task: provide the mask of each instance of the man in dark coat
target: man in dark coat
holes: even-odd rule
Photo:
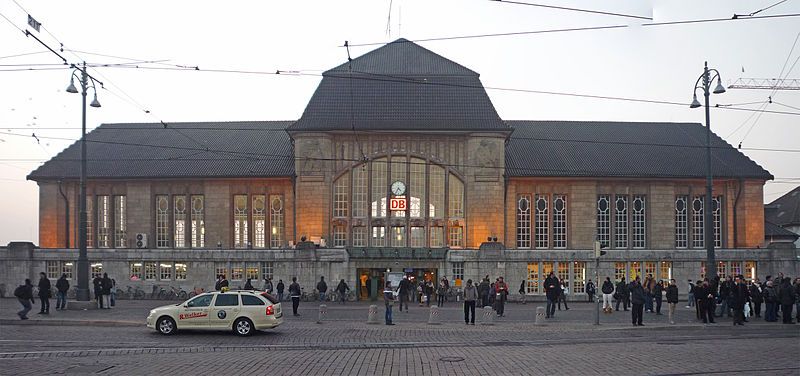
[[[635,280],[631,284],[629,288],[631,293],[632,313],[632,322],[634,326],[644,326],[642,322],[643,316],[644,305],[646,301],[647,297],[643,287],[640,282],[638,275]]]
[[[340,300],[340,304],[345,304],[345,303],[347,299],[347,294],[350,290],[348,285],[347,284],[344,279],[341,279],[339,283],[336,288],[336,290],[339,295]]]
[[[49,314],[50,305],[49,300],[51,293],[51,283],[44,272],[40,272],[40,279],[38,283],[39,292],[38,295],[40,299],[41,303],[41,309],[39,314]]]
[[[319,294],[319,300],[322,302],[326,301],[327,285],[324,279],[324,277],[320,277],[320,281],[317,283],[316,288],[318,290]]]
[[[629,301],[629,293],[628,286],[623,276],[620,281],[617,283],[615,292],[617,296],[616,301],[615,310],[619,311],[620,302],[624,303],[623,304],[624,311],[628,311]]]
[[[781,315],[783,324],[792,324],[792,316],[793,306],[795,302],[794,289],[791,283],[791,279],[787,277],[784,278],[780,287],[778,291],[778,300],[781,306]]]
[[[489,306],[489,295],[490,285],[489,281],[488,276],[483,279],[477,288],[480,301],[482,306]]]
[[[292,307],[294,316],[300,316],[298,312],[300,298],[301,296],[301,287],[297,282],[297,278],[293,276],[292,281],[288,289],[292,300]]]
[[[281,278],[279,280],[276,286],[276,290],[278,297],[279,301],[283,301],[283,297],[284,291],[285,286]]]
[[[674,319],[675,310],[678,303],[678,294],[679,294],[675,279],[671,279],[669,284],[666,289],[666,297],[668,305],[668,316],[670,324],[675,324]]]
[[[62,274],[62,276],[58,279],[56,284],[56,288],[58,292],[57,299],[56,310],[62,310],[66,309],[66,305],[67,295],[70,285],[67,279],[66,274]]]
[[[729,303],[733,310],[733,325],[744,325],[744,307],[748,300],[748,290],[741,275],[737,275],[733,283],[730,287]]]
[[[708,280],[709,279],[704,279],[703,283],[699,289],[699,296],[696,291],[696,296],[698,296],[702,299],[698,302],[701,304],[701,309],[700,316],[704,323],[715,323],[714,319],[715,295],[715,289],[711,285]]]
[[[404,276],[402,280],[399,283],[398,290],[399,308],[399,312],[402,312],[405,304],[406,312],[410,309],[408,307],[409,295],[411,285],[408,276]]]
[[[103,309],[102,290],[102,278],[100,275],[96,275],[93,279],[92,281],[93,287],[93,291],[99,308]]]
[[[754,311],[755,317],[761,317],[761,306],[763,302],[762,288],[759,283],[757,278],[749,287],[749,292],[750,298],[753,303],[754,307]]]
[[[113,287],[112,279],[108,277],[107,273],[103,273],[102,284],[102,290],[104,309],[111,309],[110,298]]]
[[[547,301],[546,314],[546,318],[554,317],[556,303],[561,293],[560,283],[558,279],[553,272],[550,272],[548,276],[544,281],[544,285]]]
[[[20,303],[23,307],[23,309],[17,313],[21,320],[28,320],[27,314],[32,308],[32,304],[36,304],[33,295],[33,286],[31,283],[30,279],[25,279],[24,284],[19,286],[14,292],[14,294],[18,299]]]

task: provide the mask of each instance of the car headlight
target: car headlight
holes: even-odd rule
[[[150,310],[149,315],[151,316],[155,315],[156,311],[157,310]]]

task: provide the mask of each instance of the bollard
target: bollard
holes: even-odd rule
[[[441,324],[439,314],[439,307],[434,305],[430,307],[430,311],[428,323],[430,325],[436,325]]]
[[[493,321],[494,319],[495,313],[491,306],[484,306],[483,309],[483,313],[481,323],[481,325],[493,325]]]
[[[536,308],[536,313],[534,325],[542,326],[545,325],[545,308],[540,306]]]
[[[317,324],[322,324],[324,320],[327,315],[327,307],[325,304],[321,304],[319,307],[318,317]]]
[[[379,324],[378,316],[378,312],[377,305],[370,305],[369,307],[367,324]]]

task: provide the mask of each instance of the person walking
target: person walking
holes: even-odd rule
[[[264,287],[264,291],[269,294],[273,294],[274,286],[272,282],[272,278],[270,277],[265,279]]]
[[[666,289],[666,298],[668,305],[668,319],[670,324],[673,325],[675,324],[674,320],[675,312],[676,307],[678,303],[678,298],[679,292],[676,283],[675,279],[670,279],[669,284]]]
[[[616,296],[615,298],[616,300],[615,310],[619,311],[620,302],[621,304],[622,302],[624,311],[628,311],[629,304],[630,300],[630,294],[628,286],[624,277],[617,283],[615,292]]]
[[[411,289],[411,283],[406,274],[399,283],[398,289],[399,311],[402,312],[404,305],[407,313],[409,310],[409,297]]]
[[[520,285],[519,291],[518,291],[521,296],[521,300],[522,304],[526,304],[525,297],[526,299],[525,290],[525,286],[526,282],[527,281],[523,280]]]
[[[466,285],[464,289],[464,316],[465,324],[470,325],[475,325],[475,317],[476,301],[478,297],[477,288],[472,284],[472,280],[468,278]]]
[[[691,279],[688,280],[689,289],[686,308],[689,309],[695,306],[695,295],[694,286]]]
[[[610,277],[606,277],[606,279],[603,283],[601,290],[603,298],[603,313],[609,314],[613,312],[612,307],[612,297],[614,290],[614,284],[610,281]]]
[[[444,305],[447,288],[444,277],[439,282],[438,287],[436,292],[437,296],[437,304],[440,308]]]
[[[93,279],[92,281],[94,294],[95,295],[95,299],[99,308],[103,310],[102,288],[102,278],[100,275],[96,275]]]
[[[787,277],[783,279],[780,289],[778,291],[778,300],[781,306],[780,311],[781,309],[782,324],[792,324],[792,312],[794,307],[795,301],[795,293],[794,288],[791,284],[791,279]]]
[[[319,281],[316,286],[316,288],[319,294],[319,300],[320,302],[324,302],[326,301],[327,285],[324,279],[324,276],[321,276]]]
[[[504,277],[499,277],[496,286],[497,311],[498,317],[504,317],[504,308],[507,297],[509,293],[509,287],[504,281]]]
[[[67,279],[66,274],[62,274],[62,276],[58,279],[56,283],[57,295],[57,299],[56,310],[65,310],[66,306],[67,296],[70,285]]]
[[[748,290],[746,285],[745,285],[743,276],[737,275],[734,281],[730,286],[730,292],[729,303],[733,310],[733,325],[739,325],[743,326],[745,318],[744,315],[744,307],[748,299]]]
[[[277,282],[276,288],[277,296],[279,301],[283,301],[284,293],[285,286],[282,280],[283,279],[279,279],[278,284]]]
[[[30,279],[25,279],[24,284],[17,287],[14,292],[14,296],[18,298],[19,303],[22,305],[23,309],[17,313],[21,320],[28,320],[27,314],[32,310],[32,306],[35,302],[33,295],[33,286],[31,283]]]
[[[337,286],[336,290],[339,295],[340,300],[340,304],[344,305],[347,299],[347,294],[350,290],[348,285],[347,284],[344,279],[341,279],[338,285]]]
[[[555,276],[553,272],[550,272],[548,276],[544,281],[544,285],[547,302],[546,309],[546,318],[554,317],[556,303],[560,294],[560,284],[557,277]]]
[[[490,286],[488,274],[481,282],[478,286],[478,290],[479,298],[481,301],[481,306],[484,307],[489,305],[489,294]]]
[[[38,294],[40,301],[41,305],[41,309],[39,314],[49,314],[50,305],[49,303],[49,299],[51,295],[51,283],[44,272],[40,272],[40,279],[38,283]]]
[[[386,310],[385,315],[385,325],[394,325],[393,320],[392,313],[392,309],[394,302],[394,296],[390,281],[385,282],[385,287],[383,291],[383,297],[385,305]]]
[[[756,318],[761,318],[761,306],[764,299],[762,293],[762,288],[760,284],[758,279],[756,278],[749,287],[749,292],[750,298],[753,304],[754,312]]]
[[[632,313],[632,324],[635,326],[644,326],[642,322],[643,318],[643,312],[645,303],[647,298],[644,289],[641,284],[638,275],[635,280],[631,284],[629,288],[631,293]]]
[[[110,300],[112,288],[113,283],[106,273],[103,273],[102,284],[102,291],[103,303],[106,309],[111,309],[111,305]]]
[[[288,291],[292,301],[292,308],[294,316],[299,316],[298,311],[301,294],[301,288],[297,281],[297,277],[292,277],[292,282],[289,287]]]
[[[655,311],[657,315],[662,315],[661,310],[663,299],[663,289],[664,291],[663,281],[658,281],[655,285],[652,291],[655,302]]]
[[[569,293],[569,288],[567,283],[562,281],[561,284],[561,288],[560,293],[558,299],[558,310],[561,310],[561,304],[563,301],[565,309],[565,310],[569,310],[569,308],[567,304],[567,296]]]
[[[596,293],[596,288],[592,280],[589,280],[586,285],[585,289],[588,296],[588,300],[589,302],[593,302],[594,301],[594,297]],[[612,285],[612,294],[613,292],[613,283]]]
[[[110,306],[113,307],[116,305],[116,281],[112,277],[111,282],[111,287],[110,302]]]

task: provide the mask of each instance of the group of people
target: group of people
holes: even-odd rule
[[[720,317],[725,316],[733,318],[734,325],[744,325],[750,316],[761,317],[762,304],[765,304],[764,321],[769,322],[777,322],[779,313],[784,324],[792,324],[792,311],[796,312],[796,322],[800,324],[800,277],[795,279],[793,284],[791,279],[780,273],[777,277],[767,276],[763,284],[758,278],[747,282],[742,275],[730,276],[723,280],[718,277],[711,280],[707,278],[695,282],[689,281],[690,286],[689,299],[687,308],[695,307],[697,318],[705,323],[714,323],[714,317]]]
[[[109,309],[115,305],[115,298],[114,293],[115,281],[109,277],[105,272],[101,278],[98,274],[92,281],[96,303],[100,309]],[[16,313],[21,320],[28,320],[27,314],[32,310],[35,303],[33,285],[30,279],[25,279],[24,284],[17,287],[14,292],[14,296],[17,297],[23,309]],[[53,296],[53,285],[45,272],[41,272],[37,287],[38,291],[37,295],[40,301],[41,307],[39,314],[46,315],[50,314],[50,300]],[[55,284],[56,310],[66,310],[67,306],[67,297],[70,286],[70,284],[66,274],[62,274]]]

